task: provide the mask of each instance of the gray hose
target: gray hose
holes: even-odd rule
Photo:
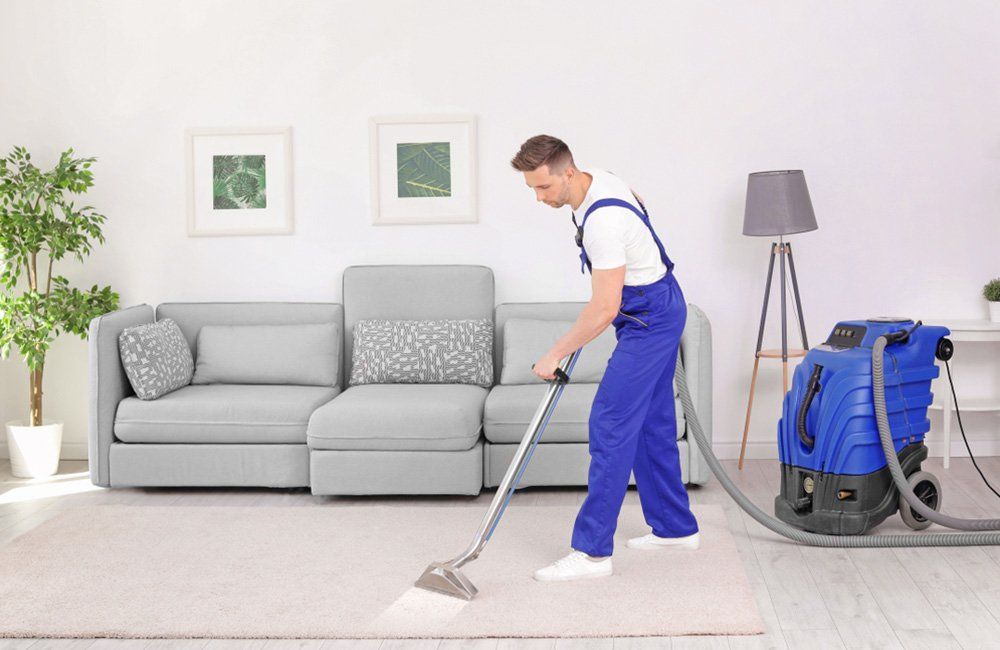
[[[911,489],[903,489],[901,485],[909,488],[908,482],[897,457],[888,419],[885,397],[883,353],[888,341],[885,337],[879,337],[873,345],[872,362],[873,389],[876,419],[881,442],[893,480],[903,497],[914,511],[930,521],[953,529],[979,531],[1000,529],[1000,519],[969,519],[954,517],[935,511],[919,499]]]
[[[687,385],[682,363],[678,361],[675,372],[675,381],[679,391],[688,428],[713,473],[736,503],[755,520],[772,531],[794,541],[814,546],[858,548],[865,547],[907,547],[1000,545],[1000,532],[864,535],[848,535],[842,536],[821,534],[804,531],[766,514],[742,493],[728,476],[713,452],[699,421]],[[968,520],[946,517],[929,508],[915,496],[899,464],[892,439],[886,410],[882,358],[887,339],[879,336],[873,348],[873,389],[877,423],[883,447],[896,487],[916,512],[928,519],[950,527],[963,528],[975,525],[980,530],[1000,527],[999,520]]]

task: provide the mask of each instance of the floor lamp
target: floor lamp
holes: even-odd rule
[[[747,441],[756,380],[760,358],[781,359],[783,366],[783,396],[788,390],[788,357],[803,357],[809,349],[791,247],[783,238],[787,235],[817,230],[817,225],[803,172],[799,170],[757,172],[749,174],[744,218],[743,235],[779,237],[779,241],[772,243],[754,362],[738,468],[742,470]],[[781,350],[761,350],[776,255],[779,259],[781,302]],[[786,292],[786,257],[790,274],[803,349],[789,349],[787,341]]]

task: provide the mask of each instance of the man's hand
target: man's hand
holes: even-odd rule
[[[547,380],[551,380],[555,379],[554,370],[560,366],[561,359],[547,354],[539,359],[533,366],[532,371],[541,378]]]

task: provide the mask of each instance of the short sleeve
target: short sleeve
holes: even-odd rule
[[[625,242],[621,215],[615,214],[621,209],[606,207],[591,214],[584,229],[584,247],[593,269],[609,269],[616,268],[626,265]]]

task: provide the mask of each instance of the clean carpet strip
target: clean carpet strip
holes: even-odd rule
[[[600,579],[546,584],[532,579],[532,571],[567,553],[576,506],[511,506],[482,554],[466,571],[481,592],[471,603],[413,588],[413,583],[431,560],[446,560],[462,552],[481,522],[483,508],[463,506],[331,505],[305,507],[151,506],[102,505],[74,508],[51,518],[0,549],[0,635],[7,637],[238,638],[414,638],[666,636],[696,634],[758,634],[765,630],[721,506],[693,505],[701,530],[701,549],[665,548],[652,552],[626,548],[626,540],[649,532],[638,505],[624,506],[615,540],[614,575]]]

